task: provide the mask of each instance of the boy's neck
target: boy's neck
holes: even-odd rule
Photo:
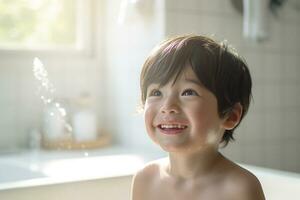
[[[223,155],[217,150],[213,149],[208,149],[200,152],[189,154],[173,153],[169,153],[169,164],[167,170],[167,171],[172,177],[182,179],[195,179],[199,177],[203,178],[208,176],[216,169],[217,165],[220,161],[224,159]]]

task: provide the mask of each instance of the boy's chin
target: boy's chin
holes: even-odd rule
[[[186,144],[172,144],[168,143],[170,144],[158,144],[165,152],[172,153],[177,153],[188,154],[199,153],[204,150],[206,151],[208,149],[218,149],[218,144],[211,144],[207,143],[203,144],[197,144],[197,146],[193,146]]]
[[[187,147],[189,146],[182,144],[172,144],[168,143],[170,144],[159,144],[159,145],[162,149],[163,150],[166,152],[173,153],[183,153],[189,150],[190,148]]]

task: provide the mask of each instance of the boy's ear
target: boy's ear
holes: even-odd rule
[[[231,111],[226,115],[225,120],[223,123],[223,127],[227,130],[230,130],[236,127],[236,126],[240,121],[242,115],[243,109],[242,105],[240,103],[236,103],[233,107]]]

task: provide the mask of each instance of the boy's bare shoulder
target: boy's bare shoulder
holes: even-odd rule
[[[255,175],[246,169],[230,161],[228,162],[230,162],[229,166],[230,166],[227,171],[225,181],[226,192],[228,192],[232,198],[233,199],[246,200],[250,200],[254,199],[259,200],[263,200],[265,199],[260,181],[258,179]]]
[[[167,160],[166,158],[162,158],[162,159],[155,160],[148,163],[141,169],[136,173],[135,177],[141,179],[146,178],[148,181],[150,178],[154,178],[159,175],[162,169],[165,165]]]
[[[132,199],[144,199],[146,194],[149,192],[149,188],[158,180],[160,179],[162,169],[166,160],[164,159],[160,159],[151,162],[147,164],[134,175],[132,185]]]

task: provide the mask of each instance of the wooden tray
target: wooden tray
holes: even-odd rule
[[[42,147],[45,149],[53,149],[57,150],[66,149],[70,150],[77,149],[92,149],[99,148],[107,146],[111,144],[112,138],[110,134],[100,134],[97,139],[89,141],[77,141],[73,138],[72,137],[60,139],[61,140],[48,140],[44,138],[42,140]]]

